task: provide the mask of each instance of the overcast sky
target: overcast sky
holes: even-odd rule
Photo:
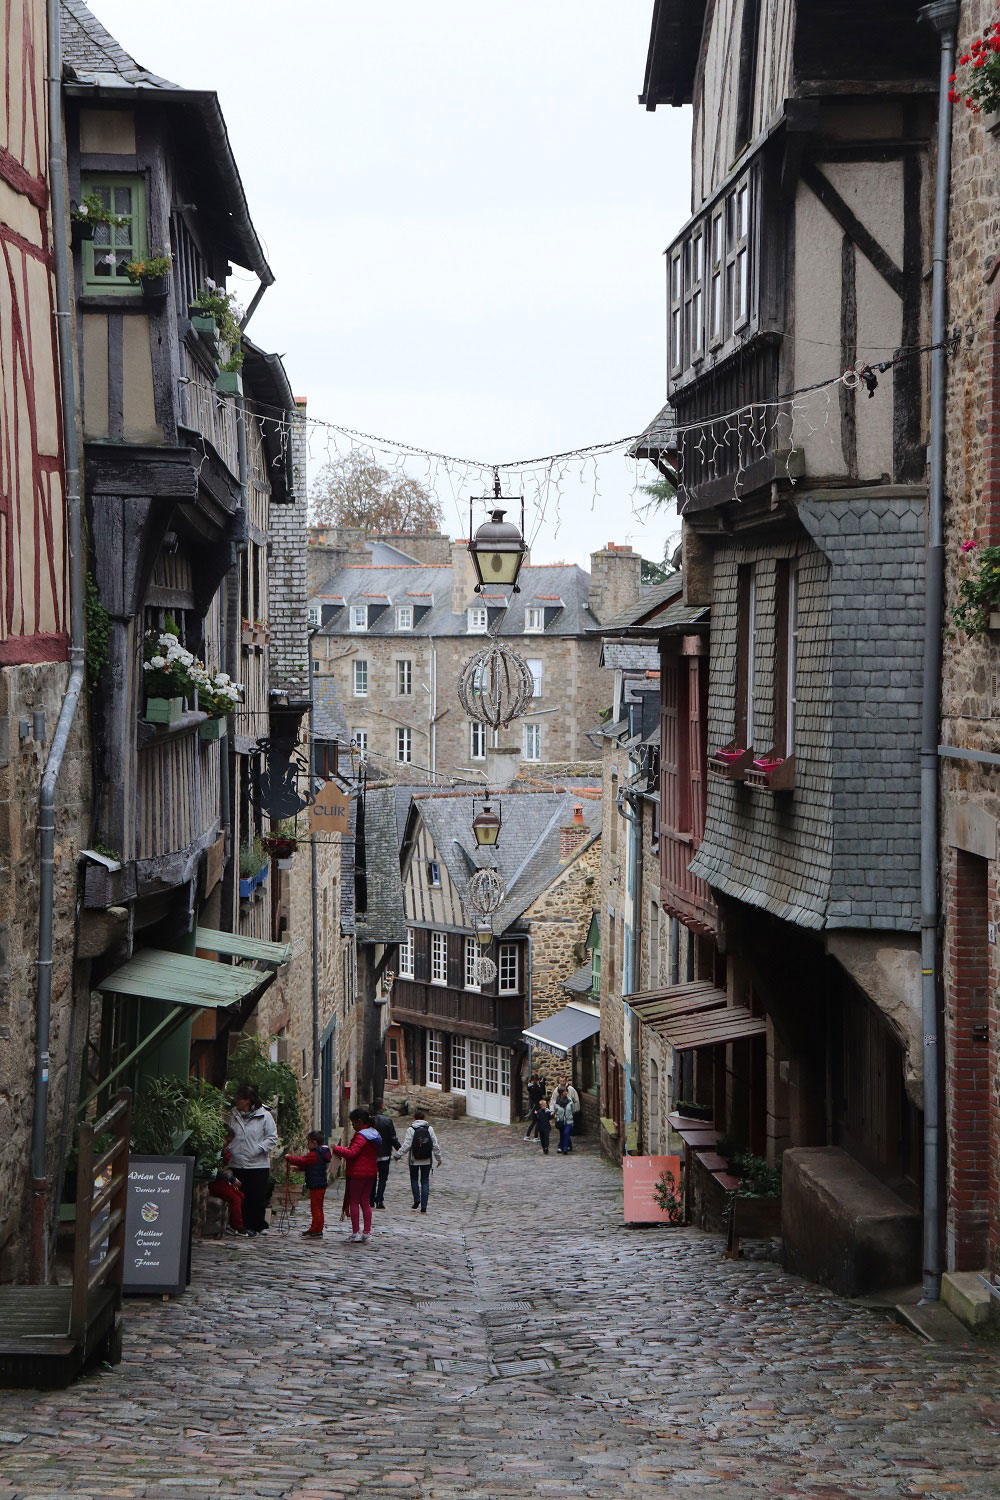
[[[641,431],[662,403],[665,388],[663,248],[688,216],[689,110],[645,112],[639,104],[653,0],[509,0],[489,6],[463,0],[297,0],[243,0],[237,11],[214,0],[171,0],[166,9],[126,0],[89,0],[100,19],[143,66],[186,86],[217,90],[254,218],[276,277],[248,329],[255,341],[283,354],[295,393],[308,397],[310,416],[388,438],[493,463],[554,453]],[[586,465],[551,471],[543,516],[537,475],[525,477],[535,559],[579,561],[608,540],[631,541],[650,556],[660,555],[673,519],[638,520],[633,507],[634,468],[615,456]],[[415,463],[408,471],[436,483],[452,533],[465,495],[483,489],[479,476]],[[330,440],[317,428],[311,446],[313,479]],[[242,272],[234,285],[245,301],[253,284]]]

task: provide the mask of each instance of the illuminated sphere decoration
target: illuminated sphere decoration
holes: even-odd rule
[[[532,701],[534,690],[533,676],[526,661],[510,647],[494,639],[464,665],[459,681],[458,690],[461,705],[469,718],[486,724],[495,729],[506,728],[512,721],[525,713]]]
[[[498,872],[492,868],[482,868],[471,877],[469,884],[469,901],[474,911],[479,915],[488,916],[497,911],[502,903],[505,893],[504,883]]]
[[[487,957],[481,957],[476,961],[475,970],[477,981],[482,985],[491,984],[497,977],[497,966],[493,960]]]

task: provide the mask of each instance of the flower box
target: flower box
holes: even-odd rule
[[[140,278],[140,284],[144,299],[150,304],[161,304],[165,302],[168,294],[168,278],[165,273],[157,276]]]
[[[95,221],[86,219],[78,219],[74,218],[71,222],[71,237],[73,245],[88,241],[92,241],[94,237]]]
[[[277,867],[279,871],[291,871],[294,861],[294,856],[286,856],[277,858]]]
[[[216,380],[216,389],[220,394],[236,396],[243,396],[243,386],[242,377],[239,371],[221,371]]]
[[[716,778],[736,782],[743,782],[746,770],[753,762],[753,749],[736,745],[734,742],[713,752],[708,759],[708,767],[710,775]]]
[[[146,722],[157,724],[176,724],[182,716],[184,711],[184,699],[180,697],[162,698],[152,697],[147,699],[144,716]]]
[[[788,792],[794,790],[795,780],[795,756],[782,757],[769,753],[753,760],[751,765],[745,769],[743,778],[746,786],[775,792]]]
[[[227,721],[225,717],[209,718],[199,726],[199,739],[207,742],[222,740],[227,734]]]

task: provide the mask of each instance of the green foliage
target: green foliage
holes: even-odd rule
[[[239,867],[241,879],[249,879],[258,874],[268,862],[268,854],[260,838],[256,836],[251,843],[241,845],[239,853]]]
[[[110,615],[101,602],[99,592],[92,574],[88,570],[84,580],[85,642],[86,671],[88,687],[91,692],[96,691],[102,671],[109,659],[110,629]]]
[[[204,285],[195,299],[196,306],[214,318],[221,342],[229,348],[229,355],[220,368],[225,371],[235,372],[241,369],[244,361],[244,353],[242,347],[242,336],[239,320],[242,313],[234,293],[228,293],[214,284]]]
[[[956,625],[971,635],[982,633],[988,629],[990,613],[1000,605],[1000,545],[979,549],[976,570],[959,581],[959,602],[953,610],[952,617]],[[962,551],[971,550],[973,543],[968,543]]]
[[[649,497],[655,507],[664,507],[675,501],[677,492],[675,485],[663,475],[648,484],[639,485],[640,491]]]
[[[733,1165],[743,1173],[741,1185],[736,1191],[741,1196],[776,1198],[781,1197],[782,1185],[782,1172],[780,1163],[774,1167],[769,1166],[766,1159],[749,1152],[745,1152],[733,1159]]]
[[[665,582],[670,575],[667,568],[648,559],[642,557],[640,578],[641,584],[656,585]]]
[[[226,1136],[225,1099],[221,1091],[198,1079],[184,1081],[174,1076],[150,1078],[138,1094],[133,1117],[131,1147],[134,1152],[156,1155],[187,1154],[196,1157],[195,1173],[200,1178],[212,1176],[219,1167]]]
[[[226,1138],[226,1125],[225,1121],[226,1103],[223,1093],[204,1081],[196,1079],[189,1084],[183,1122],[188,1134],[186,1150],[196,1156],[196,1175],[202,1177],[214,1175],[220,1165]]]
[[[654,1184],[653,1194],[659,1208],[668,1215],[668,1219],[671,1224],[683,1223],[683,1204],[679,1191],[679,1187],[672,1172],[665,1171]]]
[[[249,1083],[257,1089],[265,1103],[277,1099],[277,1124],[284,1142],[289,1143],[301,1139],[302,1123],[299,1102],[298,1082],[292,1069],[283,1063],[271,1063],[261,1039],[255,1036],[244,1036],[229,1057],[227,1071],[227,1092],[232,1094],[234,1085]]]
[[[142,260],[128,262],[125,267],[125,273],[134,286],[145,280],[155,279],[168,274],[172,268],[172,258],[170,254],[161,250],[155,250]]]
[[[976,36],[956,60],[956,72],[951,75],[949,97],[954,104],[963,100],[961,89],[965,88],[964,103],[972,113],[990,113],[1000,107],[1000,17],[984,25],[982,37]]]
[[[82,197],[77,207],[71,211],[71,219],[76,222],[97,224],[102,223],[114,228],[120,227],[128,223],[128,218],[114,213],[104,205],[96,192],[89,192]]]

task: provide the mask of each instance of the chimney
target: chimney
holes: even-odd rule
[[[573,821],[560,827],[559,858],[561,863],[568,861],[589,837],[589,829],[584,821],[582,804],[574,804]]]
[[[638,602],[640,596],[641,558],[629,545],[618,545],[610,541],[605,549],[591,554],[591,581],[589,599],[589,608],[596,624],[605,624],[623,613]]]
[[[520,746],[506,746],[488,747],[486,754],[486,781],[489,788],[503,789],[512,785],[518,775],[521,753]]]

